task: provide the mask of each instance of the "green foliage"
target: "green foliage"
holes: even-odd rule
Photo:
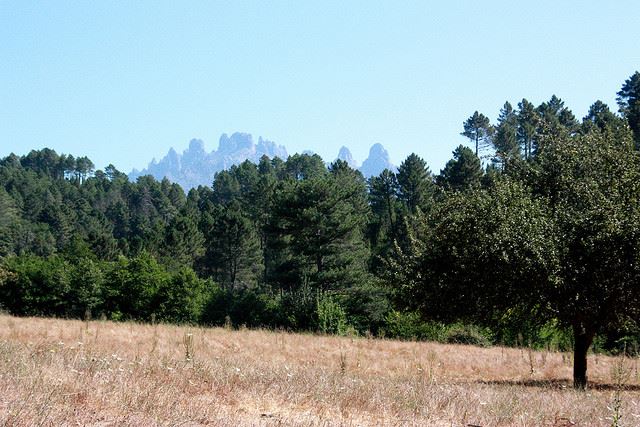
[[[103,313],[114,320],[130,319],[149,320],[154,317],[163,321],[186,323],[197,323],[201,321],[204,306],[210,296],[213,285],[208,281],[198,278],[193,271],[186,267],[171,274],[148,254],[143,253],[132,259],[122,258],[115,262],[100,261],[90,257],[69,257],[53,256],[44,258],[27,255],[6,258],[0,269],[0,306],[15,315],[42,315],[81,318],[96,316]]]
[[[70,263],[70,285],[67,303],[69,306],[65,311],[65,315],[80,318],[95,316],[100,307],[102,300],[101,292],[104,286],[105,264],[90,258],[83,257],[77,259]]]
[[[389,259],[391,281],[402,284],[399,292],[407,304],[438,320],[449,321],[461,320],[493,324],[495,312],[535,301],[555,266],[553,256],[553,231],[549,225],[542,205],[527,194],[527,190],[520,184],[502,180],[489,190],[478,189],[468,193],[453,193],[447,197],[427,216],[416,218],[409,245],[401,251],[400,256]]]
[[[149,253],[144,252],[131,259],[122,258],[116,262],[107,274],[107,289],[105,303],[109,311],[115,311],[121,313],[125,318],[150,320],[152,316],[158,314],[160,302],[157,297],[160,289],[166,286],[170,280],[170,276],[162,266]]]
[[[506,102],[500,112],[498,119],[498,123],[495,130],[495,134],[491,141],[496,151],[495,161],[502,164],[504,169],[509,162],[520,157],[520,148],[517,137],[518,127],[518,117],[517,113],[509,102]]]
[[[368,209],[365,182],[361,175],[353,170],[340,168],[322,177],[313,177],[299,181],[289,180],[282,182],[275,197],[273,215],[268,227],[271,238],[269,243],[274,252],[270,278],[280,289],[293,290],[306,286],[321,291],[345,289],[367,279],[366,262],[368,258],[368,252],[363,238]]]
[[[397,178],[399,197],[404,203],[409,212],[415,213],[417,209],[426,210],[430,202],[434,192],[434,185],[432,175],[425,161],[413,153],[404,160],[398,169]]]
[[[173,218],[169,223],[165,229],[165,235],[162,244],[161,252],[165,264],[180,267],[187,266],[192,267],[194,263],[198,261],[205,251],[205,238],[198,228],[197,223],[194,219],[196,215],[192,215],[187,211]]]
[[[615,115],[606,104],[599,100],[591,105],[587,114],[583,119],[581,133],[586,134],[596,131],[599,131],[613,134],[614,138],[618,139],[627,137],[628,128],[623,119]]]
[[[536,131],[540,120],[539,115],[532,103],[525,99],[523,99],[518,105],[517,119],[518,123],[518,127],[516,133],[517,140],[523,151],[525,159],[531,159],[535,151],[536,141]]]
[[[253,223],[242,210],[238,202],[234,201],[227,206],[221,205],[214,206],[205,218],[205,238],[206,248],[204,257],[200,262],[200,271],[204,272],[227,289],[231,289],[254,286],[261,274],[259,239]]]
[[[321,332],[325,334],[331,334],[344,335],[347,330],[347,316],[345,310],[328,294],[322,294],[317,297],[316,310],[318,329]]]
[[[20,220],[17,209],[13,200],[6,192],[3,187],[0,187],[0,258],[7,255],[15,253],[15,241],[17,236],[20,231]]]
[[[55,256],[44,258],[29,255],[25,256],[7,258],[4,263],[4,267],[10,274],[6,275],[0,291],[0,300],[3,307],[13,314],[22,315],[33,315],[64,316],[66,312],[70,290],[70,277],[69,266],[61,257]]]
[[[617,101],[621,114],[627,121],[629,126],[633,133],[636,148],[640,148],[640,72],[637,71],[625,81],[621,89],[617,94]]]
[[[380,272],[384,268],[379,259],[388,256],[393,249],[394,240],[398,239],[398,230],[401,214],[401,203],[399,197],[399,186],[396,174],[386,168],[379,176],[371,177],[368,182],[368,200],[371,210],[371,218],[368,223],[367,232],[367,236],[370,243],[372,255],[371,263],[371,270],[375,273]]]
[[[453,151],[453,159],[449,160],[441,172],[436,181],[438,185],[445,189],[457,191],[463,191],[480,186],[481,179],[483,175],[482,167],[479,158],[474,154],[472,150],[461,145]]]
[[[287,318],[285,304],[282,297],[265,293],[261,293],[256,290],[248,289],[227,290],[218,288],[214,288],[204,308],[202,320],[204,324],[223,326],[230,322],[234,325],[243,325],[249,327],[270,327],[299,328],[294,319]]]
[[[486,329],[484,330],[472,325],[455,324],[446,330],[446,337],[445,339],[447,343],[473,345],[485,347],[490,346],[492,342],[490,333]]]
[[[386,315],[392,308],[388,290],[380,281],[372,279],[351,287],[336,295],[336,299],[345,310],[351,326],[360,333],[370,333],[377,334],[384,325]]]
[[[419,312],[413,311],[404,311],[392,310],[387,314],[384,330],[385,337],[407,340],[420,340],[433,341],[445,343],[464,344],[483,346],[488,346],[492,344],[494,337],[492,332],[487,328],[482,328],[469,324],[458,323],[446,324],[435,321],[425,321]]]
[[[443,341],[445,336],[446,328],[444,324],[440,324],[436,322],[425,322],[419,313],[414,311],[410,312],[406,312],[395,310],[391,310],[385,318],[384,333],[385,337],[407,340],[418,340]]]
[[[157,319],[167,322],[195,324],[200,322],[202,318],[205,306],[212,293],[214,286],[212,282],[198,278],[193,270],[187,268],[183,268],[171,276],[171,280],[161,283],[156,296],[158,303]]]
[[[475,145],[475,154],[478,158],[482,149],[488,147],[490,139],[494,132],[494,129],[487,117],[477,111],[475,111],[473,115],[466,120],[463,124],[464,131],[460,134],[470,139]]]
[[[528,344],[533,347],[543,349],[567,352],[573,350],[573,340],[572,331],[560,326],[555,319],[553,319],[538,330],[536,335]]]
[[[635,284],[640,276],[635,261],[640,255],[640,210],[637,202],[640,198],[640,158],[629,140],[613,140],[610,135],[598,132],[553,144],[541,160],[537,190],[547,202],[556,228],[563,238],[556,241],[559,266],[557,273],[558,285],[545,292],[547,303],[558,312],[557,316],[565,325],[587,330],[593,334],[612,324],[620,324],[628,319],[640,320],[640,294]],[[616,307],[626,307],[623,314]]]
[[[564,106],[564,102],[554,94],[551,99],[537,107],[538,117],[535,145],[536,155],[543,150],[547,144],[555,142],[560,138],[573,135],[578,131],[579,127],[574,115],[569,109]]]

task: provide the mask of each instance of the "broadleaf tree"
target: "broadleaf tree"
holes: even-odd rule
[[[538,159],[534,181],[524,183],[503,176],[488,190],[480,189],[467,194],[453,193],[416,227],[411,246],[396,260],[390,259],[393,282],[405,284],[405,300],[428,316],[450,321],[460,319],[492,324],[507,314],[519,313],[530,319],[555,320],[574,332],[574,387],[584,389],[587,384],[587,352],[595,335],[631,322],[640,322],[640,172],[640,154],[634,150],[631,141],[614,139],[610,134],[595,132],[584,136],[568,137],[548,145]]]

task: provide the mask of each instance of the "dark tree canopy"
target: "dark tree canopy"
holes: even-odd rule
[[[636,148],[640,148],[640,72],[637,71],[625,81],[621,89],[617,94],[617,102],[622,116],[627,119],[629,126],[633,132]]]
[[[491,323],[504,314],[522,313],[531,318],[554,318],[573,331],[575,339],[574,380],[577,388],[586,387],[586,352],[596,334],[640,319],[640,204],[640,155],[628,140],[613,140],[609,134],[598,132],[555,142],[547,146],[536,166],[537,179],[528,186],[505,178],[500,180],[489,190],[480,189],[467,195],[454,194],[422,221],[413,247],[396,266],[399,282],[407,283],[408,300],[416,302],[426,315],[448,320],[463,319]]]
[[[417,209],[425,209],[433,194],[434,186],[432,175],[425,161],[412,152],[402,163],[398,169],[397,178],[400,200],[402,200],[410,212],[416,212]]]
[[[483,172],[480,160],[473,152],[470,148],[461,145],[453,151],[453,159],[449,160],[435,181],[443,188],[460,191],[478,187],[480,184]]]
[[[504,166],[510,161],[520,156],[520,147],[517,136],[518,128],[518,117],[517,113],[509,102],[506,102],[500,111],[494,137],[492,140],[493,145],[496,151],[496,161],[500,163]]]

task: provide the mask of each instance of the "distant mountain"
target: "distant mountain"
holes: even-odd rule
[[[352,155],[350,151],[347,147],[343,146],[340,149],[336,160],[341,160],[346,162],[350,167],[354,169],[358,169],[358,166],[356,161],[354,160]]]
[[[256,145],[251,134],[235,132],[230,136],[223,134],[219,140],[218,149],[207,154],[202,140],[192,138],[187,149],[180,154],[172,147],[160,161],[153,159],[149,165],[141,171],[134,169],[129,175],[129,180],[134,181],[139,177],[145,175],[151,175],[159,180],[166,178],[182,186],[186,191],[200,185],[211,186],[216,173],[247,160],[257,163],[264,154],[270,158],[278,157],[286,161],[288,156],[286,148],[271,141],[259,137]],[[359,169],[366,178],[379,174],[386,168],[395,170],[387,152],[381,144],[376,144],[371,147],[368,157]],[[357,164],[348,148],[343,146],[339,152],[337,158],[346,162],[354,169],[358,169]],[[306,150],[303,154],[315,154],[311,151]]]
[[[379,175],[384,169],[389,169],[395,172],[395,167],[391,162],[387,150],[380,144],[376,142],[370,149],[368,158],[363,163],[359,169],[366,178]]]
[[[277,145],[273,142],[259,137],[256,145],[251,134],[235,132],[230,136],[223,134],[219,140],[218,150],[207,153],[202,140],[196,139],[191,140],[188,148],[179,155],[172,147],[165,157],[158,162],[154,159],[142,172],[135,169],[129,174],[129,179],[135,181],[139,176],[151,175],[160,180],[165,177],[171,181],[179,184],[186,190],[202,185],[208,186],[212,184],[215,173],[247,160],[257,163],[264,154],[270,158],[279,157],[285,160],[288,156],[285,147]]]

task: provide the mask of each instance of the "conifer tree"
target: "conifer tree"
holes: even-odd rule
[[[518,158],[520,155],[520,148],[517,137],[518,125],[518,118],[517,113],[509,102],[506,102],[500,111],[494,137],[492,141],[496,154],[496,159],[498,163],[502,164],[503,168],[511,160]]]
[[[489,146],[491,137],[494,131],[493,127],[491,126],[489,118],[485,116],[477,111],[475,111],[473,115],[466,120],[463,124],[464,131],[460,134],[470,139],[475,145],[475,152],[476,156],[480,156],[481,151]]]
[[[517,139],[519,144],[522,148],[524,154],[524,158],[527,160],[531,159],[535,151],[535,143],[536,132],[540,119],[537,111],[532,103],[525,99],[523,99],[518,105],[518,113],[517,111],[518,122]]]
[[[403,161],[398,169],[397,177],[399,197],[404,203],[409,212],[414,213],[419,209],[425,210],[433,196],[435,190],[431,172],[423,159],[414,153],[412,153]]]
[[[453,152],[453,159],[449,160],[435,181],[443,188],[458,191],[463,191],[469,189],[479,187],[483,174],[482,167],[479,159],[470,148],[460,145]]]
[[[637,71],[625,81],[621,89],[617,94],[617,102],[622,116],[627,119],[629,126],[633,132],[636,148],[640,148],[640,72]]]

